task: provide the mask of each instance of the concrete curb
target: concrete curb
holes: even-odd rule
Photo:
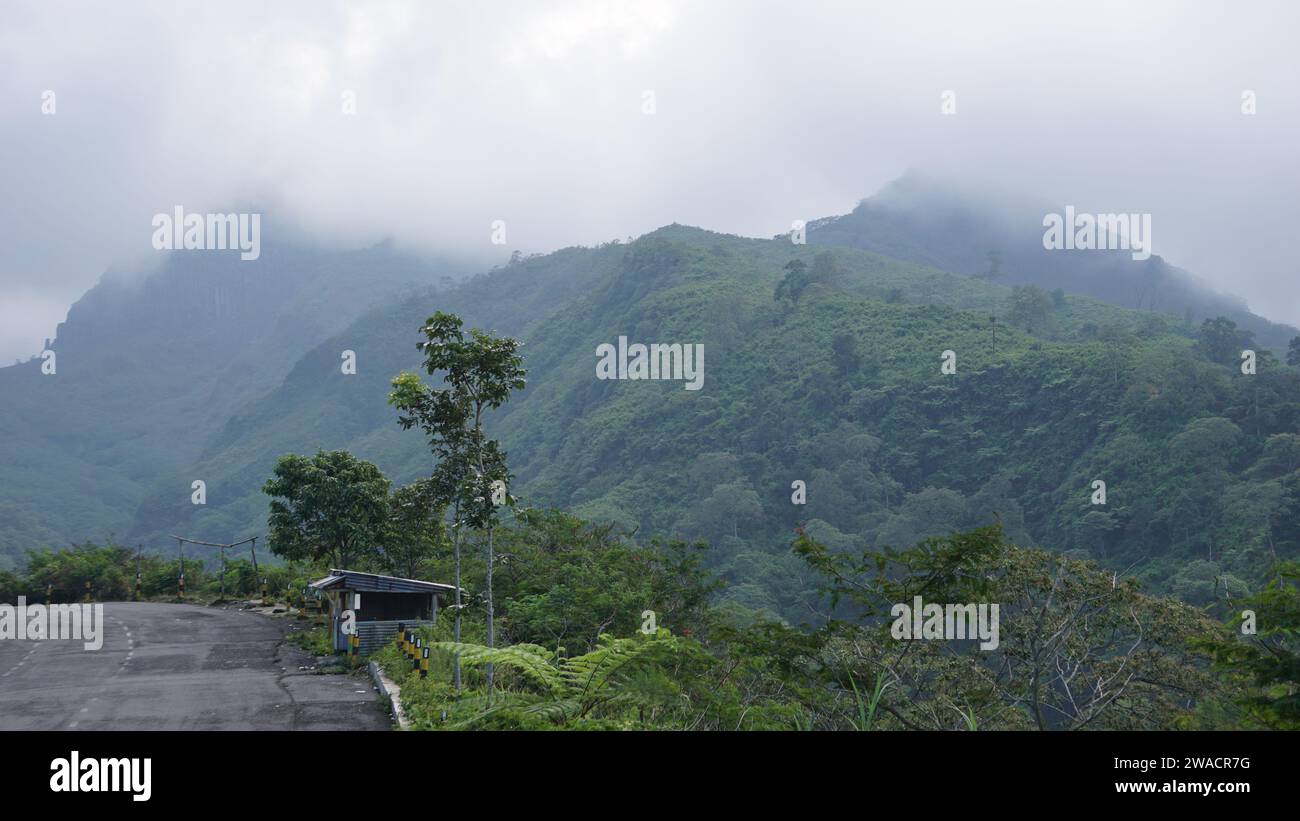
[[[376,661],[368,661],[368,670],[375,685],[381,694],[389,698],[392,712],[401,730],[410,730],[410,724],[401,705],[400,687],[385,675]]]

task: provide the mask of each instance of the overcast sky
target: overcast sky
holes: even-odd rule
[[[388,237],[416,248],[500,257],[490,242],[492,220],[506,220],[508,249],[539,251],[636,235],[673,221],[759,237],[789,229],[791,220],[843,213],[909,168],[958,180],[985,180],[1081,210],[1150,212],[1156,253],[1235,294],[1269,318],[1300,324],[1294,221],[1300,199],[1299,3],[957,3],[716,0],[616,2],[185,3],[72,4],[4,1],[0,13],[0,362],[36,353],[72,303],[110,266],[136,268],[155,260],[150,219],[179,205],[199,213],[247,203],[333,243],[361,246]],[[957,115],[941,114],[943,91],[955,91]],[[1256,93],[1256,115],[1241,113],[1244,90]],[[42,115],[42,94],[54,91],[56,114]],[[356,115],[343,114],[343,92],[354,94]]]

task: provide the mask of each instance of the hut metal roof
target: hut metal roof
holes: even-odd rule
[[[331,569],[330,575],[311,583],[310,587],[320,590],[337,589],[344,589],[362,592],[430,593],[440,593],[451,592],[456,589],[453,585],[340,569]]]

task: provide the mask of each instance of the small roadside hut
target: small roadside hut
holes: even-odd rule
[[[364,655],[375,651],[394,638],[400,623],[409,627],[428,626],[436,623],[441,597],[456,590],[453,585],[332,568],[330,575],[311,583],[310,587],[328,599],[334,650],[346,650],[349,645],[343,631],[343,613],[349,609],[354,611],[356,632],[360,639],[360,653]]]

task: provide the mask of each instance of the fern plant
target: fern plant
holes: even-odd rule
[[[462,665],[469,667],[491,664],[516,671],[528,689],[470,697],[457,702],[461,714],[469,706],[470,716],[454,723],[451,728],[470,728],[484,725],[506,713],[518,713],[531,718],[543,718],[557,725],[566,725],[602,716],[639,715],[672,706],[681,693],[663,673],[663,667],[676,657],[691,652],[691,645],[662,628],[653,634],[622,639],[602,634],[595,650],[580,656],[565,659],[562,647],[557,653],[535,644],[518,644],[500,648],[491,648],[476,644],[441,642],[430,645],[432,650],[459,655]]]

